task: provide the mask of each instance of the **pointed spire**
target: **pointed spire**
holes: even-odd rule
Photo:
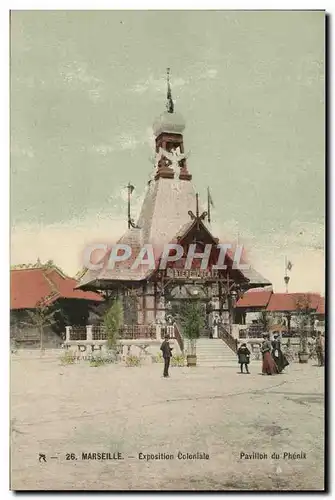
[[[170,83],[170,68],[167,68],[167,101],[166,106],[168,113],[173,113],[174,111],[174,104],[172,99],[172,95]]]

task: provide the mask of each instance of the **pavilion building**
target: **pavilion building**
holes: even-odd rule
[[[235,268],[232,254],[227,252],[225,259],[226,269],[215,270],[213,266],[218,260],[218,250],[217,245],[221,243],[212,232],[209,213],[200,211],[198,195],[192,181],[192,175],[185,152],[183,133],[186,125],[181,114],[175,111],[168,78],[167,109],[154,121],[155,149],[154,169],[148,184],[140,214],[136,223],[129,217],[127,230],[117,243],[131,246],[133,256],[125,261],[115,263],[113,268],[107,265],[111,250],[105,254],[103,268],[96,270],[86,269],[81,278],[79,288],[83,290],[103,292],[106,296],[115,294],[122,298],[124,306],[124,320],[126,325],[153,325],[164,322],[167,318],[171,317],[181,301],[187,298],[194,298],[202,304],[206,324],[210,327],[215,316],[225,328],[226,332],[231,335],[232,314],[236,300],[249,289],[272,286],[270,282],[249,265],[242,270]],[[163,245],[175,242],[183,247],[184,254],[177,262],[169,262],[166,269],[160,270]],[[183,270],[189,248],[192,243],[197,253],[203,253],[207,244],[213,244],[206,270],[200,269],[200,260],[195,258],[189,271]],[[132,263],[146,244],[151,244],[155,250],[155,269],[144,264],[132,270]]]
[[[325,298],[317,293],[274,293],[273,291],[257,289],[259,290],[250,290],[240,297],[236,303],[234,311],[234,337],[242,339],[256,339],[260,340],[264,331],[280,333],[285,337],[299,337],[299,322],[302,311],[308,318],[305,327],[311,337],[318,331],[325,332]],[[264,320],[267,324],[267,328],[264,326]]]
[[[39,347],[41,342],[40,322],[43,326],[43,347],[59,347],[63,342],[64,331],[67,324],[75,325],[86,331],[86,325],[90,323],[92,314],[105,301],[99,293],[75,289],[78,283],[75,279],[68,276],[50,261],[43,265],[38,259],[37,264],[17,265],[12,268],[10,274],[10,339],[20,346],[27,347]],[[45,307],[48,313],[54,312],[52,324],[42,321],[41,307]]]

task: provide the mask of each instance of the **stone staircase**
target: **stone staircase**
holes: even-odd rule
[[[238,360],[237,356],[227,344],[221,339],[198,338],[196,346],[197,365],[201,367],[203,366],[212,367],[233,367],[238,368]]]

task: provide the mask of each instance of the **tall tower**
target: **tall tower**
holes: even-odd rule
[[[181,180],[190,181],[192,178],[187,169],[186,156],[184,151],[183,132],[185,128],[185,123],[182,115],[174,110],[170,81],[170,70],[168,67],[167,72],[167,96],[166,111],[161,114],[155,121],[153,125],[153,130],[155,135],[156,149],[156,172],[155,179],[164,178],[178,178]]]

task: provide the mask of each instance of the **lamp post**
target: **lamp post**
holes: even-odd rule
[[[284,280],[286,288],[286,293],[288,293],[288,286],[290,279],[291,278],[287,275],[285,275],[284,278]]]
[[[285,271],[284,280],[286,289],[286,293],[288,293],[288,286],[290,279],[290,278],[288,275],[288,271],[291,271],[292,267],[292,262],[287,259],[287,257],[285,257]]]

